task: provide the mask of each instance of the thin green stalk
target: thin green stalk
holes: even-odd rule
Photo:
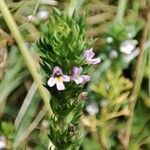
[[[77,6],[77,0],[70,0],[70,2],[66,9],[67,12],[69,16],[72,16],[74,11],[75,11],[75,10]]]
[[[27,47],[26,49],[25,43],[20,33],[14,20],[13,19],[13,18],[5,2],[3,1],[5,0],[0,0],[0,9],[5,20],[13,36],[16,41],[16,43],[17,43],[23,57],[30,72],[32,76],[38,87],[39,94],[40,94],[42,99],[43,99],[45,106],[48,111],[50,116],[52,115],[52,111],[49,104],[49,99],[50,99],[48,95],[46,90],[45,89],[42,84],[42,82],[38,73],[37,72],[36,66],[35,65],[35,61],[34,63],[33,59],[29,53]]]
[[[133,9],[137,14],[138,15],[140,5],[139,0],[134,0],[133,3]]]
[[[17,130],[25,114],[26,113],[29,106],[30,105],[33,98],[37,90],[37,86],[36,86],[35,82],[33,82],[25,98],[21,107],[17,116],[15,120],[15,126]]]
[[[43,106],[42,110],[41,110],[34,120],[29,126],[26,130],[19,138],[19,140],[18,138],[14,144],[13,143],[13,148],[16,149],[17,149],[17,148],[21,142],[25,140],[26,138],[27,140],[27,138],[35,128],[36,126],[37,128],[37,126],[41,120],[45,115],[46,114],[46,110],[44,106]]]
[[[107,133],[107,127],[106,126],[104,127],[100,130],[100,137],[103,149],[106,150],[110,149],[109,148],[109,145]]]
[[[106,150],[110,149],[109,146],[109,141],[108,136],[109,138],[108,134],[107,123],[107,117],[108,115],[106,107],[105,109],[104,107],[101,111],[102,117],[103,115],[101,122],[103,122],[103,124],[101,124],[99,136],[100,137],[100,141],[104,150]]]
[[[77,11],[81,8],[82,4],[86,1],[84,0],[79,0],[81,1],[75,0],[70,0],[70,1],[66,8],[66,12],[67,12],[69,16],[72,16],[75,10],[76,11]]]
[[[34,9],[33,14],[33,15],[37,15],[36,14],[40,5],[39,2],[37,2]]]
[[[131,129],[134,115],[134,111],[136,103],[140,88],[143,76],[143,72],[142,69],[145,64],[144,55],[144,51],[145,47],[144,45],[147,39],[149,30],[150,14],[150,10],[148,10],[146,16],[145,27],[144,27],[141,41],[140,48],[140,52],[136,63],[135,74],[134,83],[132,91],[129,99],[130,101],[130,108],[131,114],[127,121],[126,132],[124,143],[124,147],[126,150],[128,149],[129,141],[130,141]]]
[[[124,16],[127,3],[127,0],[119,0],[117,13],[116,20],[116,21],[121,22],[122,22]]]

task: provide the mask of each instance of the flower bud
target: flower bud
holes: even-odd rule
[[[83,92],[79,95],[79,99],[84,100],[88,99],[87,98],[88,93],[87,92]]]

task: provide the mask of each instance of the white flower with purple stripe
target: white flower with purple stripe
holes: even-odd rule
[[[54,67],[52,76],[50,77],[47,83],[49,87],[53,87],[55,84],[57,88],[59,90],[64,90],[65,88],[64,82],[70,82],[70,77],[66,75],[63,75],[62,69],[60,67],[56,66],[57,67]]]
[[[84,84],[90,80],[90,76],[86,75],[80,75],[83,70],[81,66],[80,68],[78,67],[73,67],[71,74],[71,80],[73,80],[77,85],[80,84]]]
[[[86,60],[88,63],[89,64],[97,64],[101,62],[100,58],[93,58],[95,55],[94,51],[93,53],[93,48],[92,48],[88,50],[87,49],[84,53],[84,56]]]

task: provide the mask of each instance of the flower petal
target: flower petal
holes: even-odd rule
[[[136,46],[138,43],[138,41],[136,40],[126,40],[122,42],[120,46],[120,51],[126,54],[130,54],[136,47]]]
[[[50,77],[47,83],[49,87],[53,87],[54,86],[56,82],[54,77]]]
[[[64,90],[65,88],[63,81],[59,79],[56,79],[56,86],[58,90]]]
[[[72,78],[72,79],[77,85],[82,83],[83,80],[82,77],[78,76],[79,77]]]
[[[87,59],[92,59],[95,55],[94,51],[93,53],[93,48],[90,49],[85,51],[84,53],[84,57]]]
[[[134,49],[135,48],[131,45],[126,45],[128,46],[122,46],[120,47],[120,51],[126,54],[130,54]]]
[[[58,75],[63,75],[62,70],[60,67],[56,66],[55,68],[54,66],[53,72],[53,76]]]
[[[70,82],[70,77],[66,75],[61,76],[63,77],[63,81],[66,82]]]
[[[99,58],[95,58],[93,59],[89,59],[88,62],[90,64],[97,64],[101,62],[101,59]]]
[[[71,71],[72,76],[76,76],[81,74],[80,73],[84,70],[83,69],[82,67],[73,67],[72,72]]]
[[[89,81],[90,81],[90,76],[86,75],[82,75],[81,78],[82,76],[82,84],[84,84]]]

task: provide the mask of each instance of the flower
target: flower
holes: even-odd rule
[[[138,47],[128,55],[124,55],[123,58],[124,62],[126,63],[130,63],[133,59],[139,55],[140,49]]]
[[[109,103],[110,102],[106,99],[102,99],[100,102],[100,106],[103,107],[107,107]]]
[[[108,43],[112,43],[113,42],[113,38],[110,36],[106,38],[106,42]]]
[[[45,10],[41,11],[40,10],[37,14],[37,17],[42,20],[47,20],[49,15],[49,12]]]
[[[91,115],[93,115],[97,114],[99,110],[97,104],[94,102],[92,102],[85,107],[87,108],[85,108],[87,112]]]
[[[126,40],[122,42],[120,46],[120,51],[126,54],[130,54],[136,47],[136,46],[138,43],[138,41],[136,40]]]
[[[79,99],[82,100],[86,100],[88,95],[88,93],[86,92],[82,92],[81,94],[80,92]]]
[[[73,67],[71,74],[71,80],[72,80],[77,84],[84,84],[90,80],[90,76],[86,75],[80,75],[83,69],[81,68],[83,67],[77,68],[79,67]]]
[[[50,77],[47,83],[49,86],[50,87],[52,87],[56,84],[57,89],[60,90],[64,90],[65,88],[63,81],[64,82],[70,82],[70,77],[66,75],[63,75],[62,69],[60,67],[56,66],[57,67],[54,67],[52,76]]]
[[[93,53],[93,48],[92,48],[88,50],[87,49],[84,53],[84,56],[86,60],[88,63],[89,64],[97,64],[101,62],[100,58],[93,58],[95,55],[94,51]]]
[[[118,54],[116,50],[111,50],[109,54],[109,57],[112,59],[114,59],[118,57]]]

